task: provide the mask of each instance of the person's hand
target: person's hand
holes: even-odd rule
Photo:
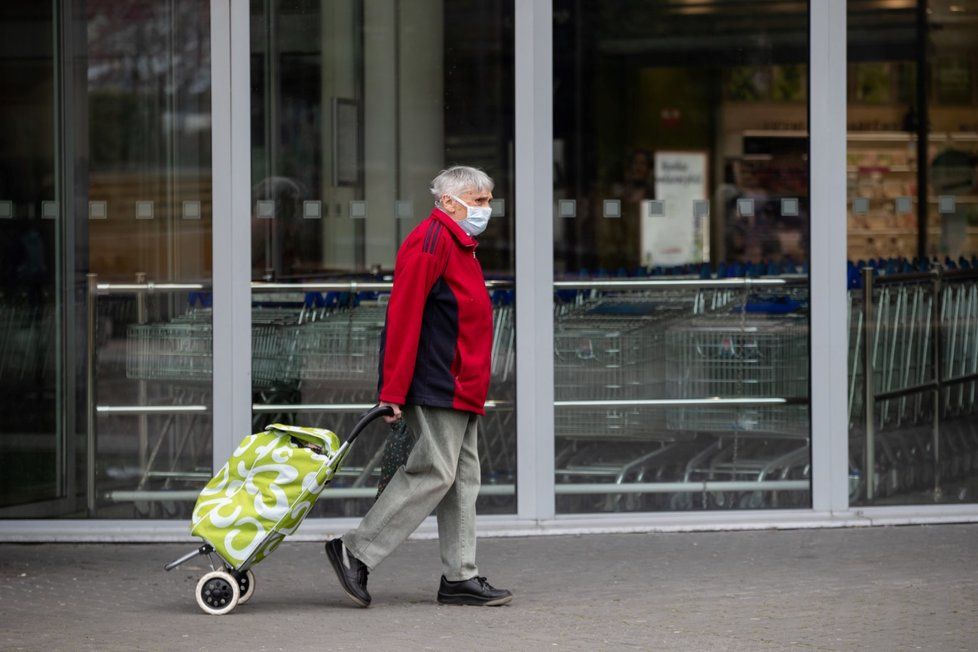
[[[382,401],[378,404],[381,406],[390,406],[393,410],[393,416],[383,416],[384,420],[389,424],[394,424],[402,418],[402,412],[400,406],[396,404],[388,402]]]

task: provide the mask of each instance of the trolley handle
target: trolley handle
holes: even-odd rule
[[[362,415],[359,420],[353,428],[346,441],[346,445],[351,445],[361,432],[373,421],[379,417],[384,416],[394,416],[394,411],[392,407],[385,405],[379,405],[372,408]]]

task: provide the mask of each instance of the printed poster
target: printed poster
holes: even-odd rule
[[[706,152],[680,152],[660,151],[655,154],[655,201],[646,201],[642,203],[641,239],[643,263],[650,266],[671,266],[703,262],[708,258],[709,226],[709,209],[699,200],[706,200],[708,191],[707,180],[708,158]]]

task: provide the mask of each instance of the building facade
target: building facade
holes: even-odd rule
[[[978,519],[978,0],[674,0],[606,2],[595,0],[56,0],[4,3],[0,11],[0,267],[0,380],[8,415],[0,429],[0,539],[183,537],[196,494],[244,436],[274,422],[328,427],[342,434],[376,398],[377,348],[397,245],[431,210],[430,178],[450,164],[478,165],[496,180],[493,216],[478,248],[494,307],[492,385],[481,435],[480,526],[484,532],[579,531],[689,527],[764,527]],[[373,500],[384,428],[365,434],[301,532],[311,537],[347,527]]]

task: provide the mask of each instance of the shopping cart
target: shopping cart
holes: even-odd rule
[[[571,310],[564,311],[555,318],[554,351],[555,394],[558,401],[622,401],[662,395],[664,376],[662,351],[663,335],[669,324],[690,313],[689,303],[644,296],[620,296],[588,301]],[[606,434],[618,438],[625,436],[643,436],[655,427],[636,407],[618,406],[589,406],[586,410],[562,409],[556,413],[556,427],[560,437],[600,437]]]
[[[297,366],[299,378],[306,381],[341,381],[346,390],[375,389],[379,360],[379,346],[386,316],[386,304],[379,302],[363,302],[358,305],[326,315],[315,321],[309,321],[295,328],[295,352],[299,362]]]
[[[149,380],[209,385],[212,378],[213,352],[213,315],[211,309],[195,309],[168,321],[140,324],[132,324],[128,327],[126,369],[127,377],[134,380]],[[295,328],[301,315],[297,311],[282,309],[270,309],[258,307],[252,310],[252,385],[257,390],[268,389],[297,380],[295,340]]]
[[[861,288],[853,288],[849,295],[849,394],[852,500],[866,496],[866,405],[865,349],[868,335],[872,373],[870,386],[874,396],[883,396],[873,404],[873,498],[884,498],[902,493],[932,489],[942,482],[961,479],[978,470],[978,406],[978,381],[960,381],[978,374],[978,280],[973,272],[935,276],[931,273],[902,272],[880,276],[872,290],[872,320],[866,324],[866,292]],[[942,386],[936,405],[934,384],[939,374]]]
[[[809,358],[807,317],[802,315],[767,317],[734,312],[696,317],[670,328],[665,338],[669,373],[670,395],[677,399],[730,398],[779,399],[806,397],[808,393]],[[690,431],[770,433],[804,438],[808,436],[809,427],[804,405],[741,406],[727,405],[715,407],[681,407],[670,411],[668,421],[670,429]]]
[[[252,387],[257,390],[278,390],[283,387],[289,387],[297,381],[295,334],[296,316],[293,311],[281,310],[252,310]]]
[[[562,482],[588,482],[600,480],[615,484],[642,482],[648,477],[660,479],[686,435],[666,430],[661,411],[641,406],[641,399],[663,396],[665,378],[663,336],[670,324],[692,314],[699,301],[688,293],[658,290],[653,292],[580,292],[555,306],[554,353],[555,394],[555,433],[557,438],[556,471]],[[616,493],[610,491],[597,499],[606,503],[604,509],[620,509],[622,500],[633,504],[640,496]],[[587,496],[562,500],[590,501]],[[599,505],[584,504],[579,509],[592,509]]]
[[[682,482],[721,481],[757,483],[758,490],[715,492],[701,497],[702,506],[753,508],[778,505],[779,501],[800,499],[798,495],[780,495],[762,490],[764,481],[771,479],[806,479],[810,470],[809,421],[804,399],[808,394],[809,357],[807,316],[801,313],[769,315],[746,312],[746,304],[735,311],[696,316],[670,328],[664,340],[668,363],[669,397],[680,400],[728,399],[728,403],[714,406],[699,404],[670,408],[666,421],[670,430],[696,434],[701,447],[685,464]],[[672,509],[688,509],[694,507],[694,496],[684,492],[671,498]]]
[[[221,616],[250,600],[255,591],[254,566],[271,554],[287,535],[292,534],[311,510],[317,498],[335,475],[354,442],[367,425],[378,417],[393,415],[393,410],[387,406],[375,406],[360,418],[344,443],[330,430],[275,424],[244,439],[228,461],[202,491],[194,509],[192,534],[205,541],[198,549],[164,565],[164,569],[169,571],[199,555],[208,556],[212,569],[200,578],[195,589],[195,599],[204,613]]]
[[[184,383],[210,383],[212,378],[213,354],[212,349],[213,329],[209,314],[206,319],[199,317],[162,323],[133,324],[128,327],[126,369],[128,378],[136,380],[155,380]]]

